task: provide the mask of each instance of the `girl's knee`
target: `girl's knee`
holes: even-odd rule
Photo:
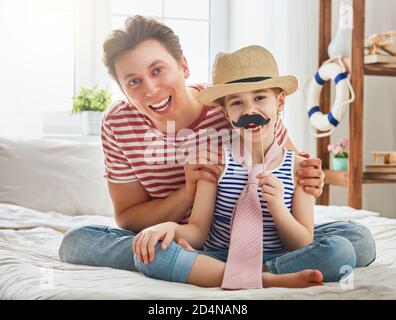
[[[367,266],[375,260],[376,256],[376,246],[375,241],[369,229],[363,225],[355,221],[339,221],[337,222],[331,223],[327,230],[333,230],[333,234],[334,233],[348,239],[350,241],[354,248],[356,256],[356,267],[362,267]]]
[[[185,250],[178,245],[173,241],[172,241],[165,250],[161,248],[161,243],[158,243],[155,247],[155,258],[151,263],[145,264],[139,261],[136,255],[134,255],[135,267],[138,271],[151,278],[169,281],[186,283],[189,272],[195,259],[198,254],[194,251]]]
[[[340,236],[334,235],[321,240],[324,249],[323,256],[324,260],[327,265],[326,269],[329,271],[324,274],[325,281],[329,282],[338,281],[352,272],[356,265],[356,254],[354,248],[352,244],[349,240],[345,238]]]
[[[361,224],[354,223],[356,227],[354,231],[355,231],[355,237],[353,240],[353,244],[355,249],[356,255],[356,267],[364,267],[370,265],[376,258],[376,246],[375,241],[369,229]]]

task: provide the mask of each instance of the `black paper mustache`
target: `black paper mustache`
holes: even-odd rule
[[[269,117],[268,119],[263,116],[259,114],[254,114],[252,115],[244,115],[236,122],[232,121],[235,127],[244,128],[248,126],[250,124],[255,124],[259,126],[265,125],[269,123],[270,121]]]

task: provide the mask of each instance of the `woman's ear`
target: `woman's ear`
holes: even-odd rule
[[[185,79],[189,78],[190,74],[190,72],[188,64],[186,59],[183,55],[180,63],[180,65],[183,71],[184,77]]]

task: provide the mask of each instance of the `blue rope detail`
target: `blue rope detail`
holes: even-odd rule
[[[319,106],[315,106],[311,108],[308,112],[309,119],[314,113],[321,111],[320,110]]]
[[[348,77],[346,76],[348,75],[347,72],[343,72],[345,73],[341,73],[336,76],[335,81],[334,79],[336,86],[338,83],[338,82]]]
[[[326,80],[323,80],[320,76],[318,72],[315,74],[315,79],[318,84],[320,85],[324,85],[325,81]]]
[[[329,121],[335,128],[339,123],[340,122],[336,119],[334,117],[330,111],[327,115]]]

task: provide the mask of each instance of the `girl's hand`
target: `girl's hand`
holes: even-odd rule
[[[176,243],[182,247],[184,249],[190,251],[196,251],[185,239],[179,238],[177,240],[176,238]]]
[[[284,188],[283,183],[274,176],[268,173],[261,173],[256,176],[259,180],[258,182],[258,186],[262,191],[263,200],[267,201],[267,206],[270,211],[270,208],[275,208],[280,206],[284,206]]]
[[[175,232],[178,224],[173,222],[165,222],[145,229],[135,236],[133,240],[133,251],[136,255],[138,257],[138,261],[142,262],[145,264],[151,263],[155,257],[155,247],[159,240],[162,240],[161,248],[164,250],[168,247],[169,243],[173,240],[175,236]]]
[[[195,152],[190,153],[186,158],[186,162],[184,166],[186,185],[186,198],[192,203],[195,197],[196,186],[198,181],[202,179],[215,183],[216,183],[221,174],[221,170],[219,168],[219,164],[223,163],[223,156],[221,147],[215,146],[209,144],[204,148],[200,148]]]
[[[216,184],[218,179],[221,174],[221,172],[217,165],[213,164],[192,164],[188,163],[184,166],[186,185],[186,197],[192,204],[195,197],[195,193],[198,181],[202,179],[209,181]]]

